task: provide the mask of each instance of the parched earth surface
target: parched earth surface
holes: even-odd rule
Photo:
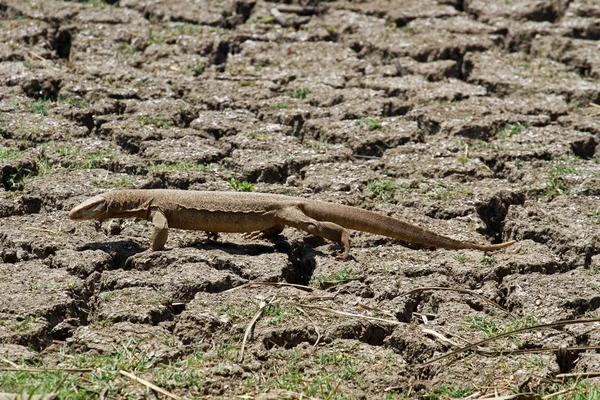
[[[167,398],[118,371],[151,381],[173,395],[188,398],[322,398],[333,399],[486,397],[524,393],[540,396],[564,390],[563,398],[598,398],[600,352],[582,347],[600,345],[598,322],[525,330],[436,361],[453,350],[515,329],[558,321],[600,318],[600,158],[600,7],[597,0],[394,0],[313,2],[246,0],[122,0],[104,1],[0,0],[0,348],[0,393],[58,393],[60,398]],[[368,209],[405,220],[454,238],[481,243],[517,240],[512,247],[493,253],[420,248],[366,233],[353,232],[351,258],[340,262],[330,255],[339,247],[290,228],[271,241],[224,233],[218,238],[201,232],[171,231],[166,251],[143,254],[126,266],[125,259],[149,247],[151,227],[146,221],[120,220],[75,223],[67,218],[68,210],[92,195],[119,188],[165,188],[199,190],[250,190],[329,201]],[[242,351],[244,335],[255,316],[256,321]],[[244,285],[249,282],[285,283],[294,285]],[[24,367],[56,370],[24,372]]]

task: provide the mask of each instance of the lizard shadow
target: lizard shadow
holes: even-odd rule
[[[190,248],[207,251],[216,250],[221,250],[231,255],[249,255],[254,256],[264,254],[271,254],[276,252],[289,253],[289,245],[284,240],[275,242],[271,245],[265,244],[239,244],[229,241],[206,241],[190,242],[180,246],[173,246],[160,251],[168,251],[172,249],[179,248],[183,249]],[[112,256],[114,264],[119,264],[131,256],[144,252],[148,248],[132,240],[120,240],[116,241],[96,242],[90,242],[76,248],[77,251],[94,250],[100,250]]]
[[[182,249],[191,248],[206,252],[215,251],[220,251],[233,256],[259,256],[265,254],[280,253],[287,256],[289,265],[281,270],[283,280],[289,283],[306,285],[310,282],[316,263],[316,258],[330,256],[332,255],[315,249],[315,247],[327,242],[322,239],[310,236],[299,240],[289,240],[283,236],[269,238],[269,244],[249,243],[241,244],[226,240],[209,240],[187,241],[179,246],[176,245],[163,250],[167,252],[176,248]],[[106,253],[110,256],[110,265],[104,265],[102,270],[133,269],[137,267],[125,263],[130,257],[142,253],[148,249],[133,240],[115,240],[103,242],[90,242],[76,248],[77,251],[94,250],[99,250]],[[349,259],[354,258],[350,255]]]
[[[76,251],[95,250],[99,250],[108,254],[111,258],[111,263],[110,268],[105,269],[116,269],[124,267],[126,261],[129,257],[142,252],[145,251],[145,247],[143,247],[138,243],[132,240],[116,240],[118,241],[95,242],[91,242],[75,248]]]
[[[252,256],[275,253],[277,250],[276,246],[272,246],[260,244],[239,244],[227,241],[213,241],[209,242],[205,241],[206,242],[198,242],[188,243],[180,248],[193,248],[199,250],[209,251],[214,250],[220,250],[232,255],[248,255]]]
[[[192,247],[201,250],[221,250],[233,255],[249,255],[254,256],[264,254],[281,253],[286,255],[291,258],[298,256],[298,252],[303,250],[303,257],[309,255],[314,259],[317,255],[326,256],[327,254],[313,248],[328,242],[323,239],[312,236],[308,236],[301,240],[297,241],[293,240],[291,241],[286,237],[282,235],[278,235],[264,240],[270,244],[248,243],[239,244],[233,241],[221,240],[208,240],[189,242],[181,246],[182,248],[187,247]]]
[[[375,248],[384,246],[395,245],[400,245],[406,248],[413,250],[424,250],[435,251],[436,247],[415,243],[408,242],[403,240],[390,238],[377,238],[363,243],[361,247],[366,248]]]
[[[247,244],[249,243],[239,244],[231,241],[215,240],[206,240],[190,243],[186,243],[187,246],[206,251],[215,250],[220,250],[232,255],[237,255],[258,256],[264,254],[268,254],[279,253],[287,256],[288,263],[281,271],[281,278],[286,282],[294,284],[308,285],[312,277],[313,272],[316,267],[316,258],[330,255],[314,248],[328,242],[323,239],[313,236],[307,236],[299,240],[291,240],[283,235],[277,235],[266,240],[271,244]]]
[[[128,258],[145,252],[148,248],[132,240],[120,240],[118,241],[96,242],[90,242],[76,248],[77,251],[94,250],[101,250],[111,256],[111,269],[121,268],[125,266]],[[181,246],[174,246],[166,248],[160,252],[166,252],[177,248],[182,249],[191,248],[204,251],[220,250],[230,255],[245,255],[254,256],[273,253],[280,251],[276,246],[257,244],[238,244],[231,242],[214,241],[210,242],[197,242],[187,243]]]

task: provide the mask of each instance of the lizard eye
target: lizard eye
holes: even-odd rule
[[[101,212],[103,213],[107,211],[108,207],[106,202],[102,202],[97,204],[93,207],[93,210],[96,212]]]

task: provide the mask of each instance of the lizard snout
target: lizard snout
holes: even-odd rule
[[[73,220],[83,220],[101,218],[106,211],[106,200],[101,196],[96,196],[89,199],[80,204],[71,210],[69,214],[69,218]]]

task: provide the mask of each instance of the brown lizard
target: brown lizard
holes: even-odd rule
[[[279,234],[287,225],[337,243],[343,248],[337,259],[347,259],[350,248],[350,234],[345,228],[373,233],[412,243],[449,249],[475,249],[485,251],[494,251],[512,245],[514,241],[497,244],[479,244],[456,240],[416,226],[401,220],[354,207],[327,202],[272,194],[155,189],[151,190],[122,190],[107,192],[88,199],[70,211],[69,217],[76,221],[94,219],[117,218],[142,218],[152,222],[154,226],[149,252],[163,249],[168,235],[168,228],[217,232],[256,232],[255,236],[270,237]]]

